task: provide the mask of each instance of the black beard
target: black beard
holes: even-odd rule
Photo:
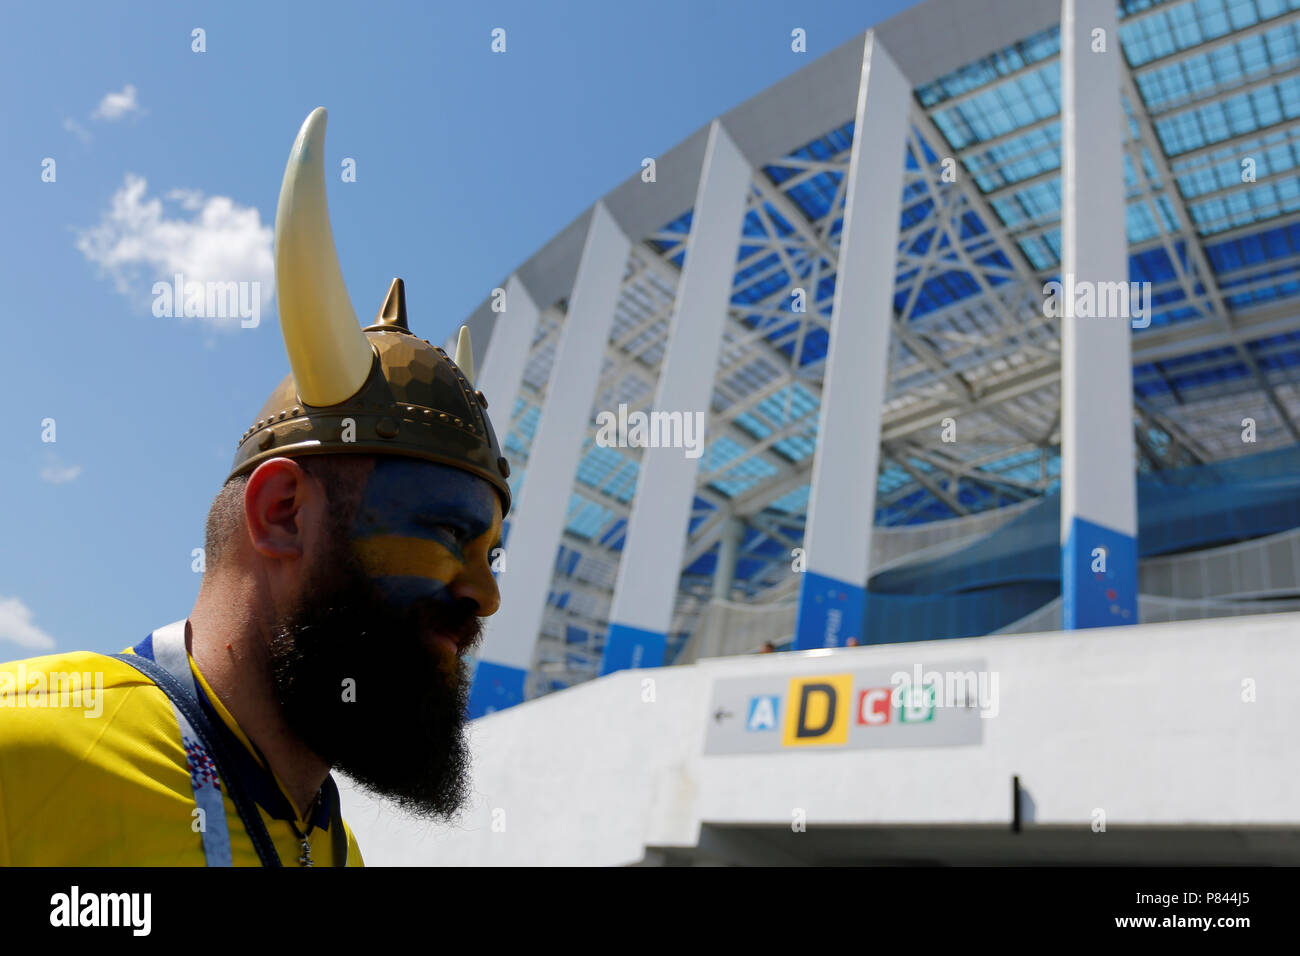
[[[325,555],[303,589],[297,606],[275,625],[269,646],[273,684],[289,727],[314,753],[376,795],[394,801],[401,809],[422,819],[451,818],[467,798],[470,759],[464,736],[470,680],[465,663],[424,643],[431,631],[451,637],[465,652],[482,636],[475,602],[419,603],[398,610],[384,600],[343,539],[337,536],[331,554]]]

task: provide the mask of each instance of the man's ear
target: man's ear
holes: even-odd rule
[[[279,457],[266,460],[252,472],[245,490],[244,501],[245,518],[250,543],[257,553],[268,558],[288,558],[301,557],[306,547],[305,530],[310,524],[311,512],[323,510],[323,494],[317,483],[293,459]]]

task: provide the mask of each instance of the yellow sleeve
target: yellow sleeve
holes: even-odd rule
[[[349,828],[344,820],[344,827],[348,839],[347,866],[352,867],[363,867],[365,866],[360,849],[354,834],[350,827]]]
[[[8,825],[4,799],[3,781],[0,779],[0,867],[8,868],[12,866],[10,843],[8,832]]]

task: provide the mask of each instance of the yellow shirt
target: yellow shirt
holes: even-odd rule
[[[123,661],[91,652],[73,652],[0,664],[0,866],[202,866],[206,864],[187,760],[170,700],[150,679]],[[329,800],[322,799],[309,829],[264,759],[205,680],[191,657],[190,665],[216,732],[224,734],[242,784],[255,802],[284,866],[298,867],[301,848],[290,821],[307,834],[315,866],[334,866],[330,827],[343,826],[348,838],[347,866],[364,865],[355,838],[343,819],[330,820]],[[231,799],[224,800],[234,866],[261,866],[256,850]],[[153,657],[149,639],[129,651]]]

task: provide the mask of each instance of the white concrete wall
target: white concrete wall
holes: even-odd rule
[[[472,801],[456,825],[416,825],[344,786],[344,811],[369,865],[624,864],[639,861],[647,845],[695,845],[701,822],[790,824],[794,807],[806,810],[808,828],[830,823],[1007,823],[1011,814],[1010,777],[1018,773],[1034,804],[1033,822],[1089,826],[1095,807],[1105,809],[1108,826],[1143,824],[1300,825],[1300,613],[1247,618],[881,646],[710,660],[686,667],[622,672],[478,720],[469,726],[475,762]],[[983,743],[975,746],[702,756],[713,679],[942,665],[978,657],[999,674],[999,714],[984,723]],[[1257,701],[1242,702],[1242,681],[1255,680]],[[654,703],[643,702],[643,680],[654,680]]]

